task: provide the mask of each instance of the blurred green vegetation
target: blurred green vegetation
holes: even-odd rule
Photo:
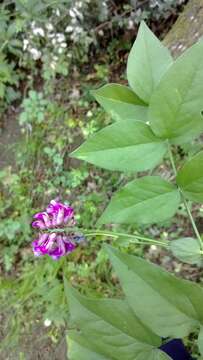
[[[95,102],[89,91],[109,81],[125,83],[124,70],[128,51],[135,36],[139,22],[144,19],[155,28],[158,20],[157,34],[162,38],[167,30],[166,21],[169,28],[177,16],[183,1],[179,0],[137,1],[62,0],[58,1],[45,0],[15,1],[4,1],[0,6],[0,106],[1,122],[6,128],[6,118],[13,108],[20,110],[14,116],[21,130],[19,141],[15,145],[15,156],[13,163],[0,169],[0,248],[1,252],[0,265],[0,286],[1,308],[6,320],[1,344],[2,348],[15,347],[23,335],[32,328],[34,321],[51,320],[55,342],[60,336],[60,329],[66,326],[68,318],[68,306],[64,296],[62,279],[64,274],[76,285],[92,295],[121,293],[116,278],[110,276],[111,270],[101,246],[103,239],[94,237],[84,248],[79,249],[68,257],[54,262],[47,257],[34,259],[31,249],[33,235],[30,226],[32,215],[46,206],[50,200],[58,197],[69,202],[74,206],[78,223],[81,227],[92,228],[112,193],[122,184],[129,180],[121,174],[108,172],[68,158],[68,154],[86,138],[112,120]],[[136,248],[126,239],[121,239],[115,245],[129,250],[133,253],[143,255],[143,248]],[[153,227],[142,231],[151,232],[152,236],[159,236],[162,231]],[[184,213],[180,208],[180,215],[183,215],[182,228],[177,229],[174,223],[174,236],[184,228]],[[166,223],[166,229],[171,227],[171,223]],[[11,144],[7,144],[6,152],[10,149]]]

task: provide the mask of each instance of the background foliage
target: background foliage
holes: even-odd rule
[[[112,296],[120,293],[120,286],[114,277],[114,288],[109,280],[110,267],[107,263],[107,255],[101,248],[102,238],[93,238],[90,245],[59,263],[52,263],[48,259],[34,260],[30,248],[30,244],[32,236],[29,224],[32,214],[46,205],[49,200],[58,196],[69,201],[75,206],[79,224],[84,227],[90,227],[94,225],[112,193],[127,182],[134,179],[130,173],[124,176],[116,172],[110,175],[108,171],[96,169],[68,158],[68,153],[75,148],[92,133],[111,122],[111,118],[94,101],[90,91],[110,81],[126,84],[123,70],[126,63],[126,55],[135,37],[137,26],[143,18],[148,21],[160,37],[164,37],[165,33],[176,17],[182,1],[99,1],[95,0],[75,1],[47,1],[5,1],[1,4],[0,21],[0,105],[2,126],[6,128],[7,117],[13,117],[20,127],[20,134],[18,142],[13,150],[11,143],[7,147],[7,166],[1,166],[0,177],[0,194],[1,284],[2,321],[2,346],[12,355],[11,347],[18,346],[22,335],[29,333],[36,324],[43,324],[47,319],[52,321],[47,333],[54,345],[61,338],[67,319],[67,303],[63,290],[62,276],[64,272],[78,288],[86,289],[87,294],[104,294]],[[141,225],[142,230],[155,236],[167,236],[168,229],[173,229],[172,235],[175,239],[182,228],[177,229],[175,220],[164,222],[165,230],[161,227]],[[153,253],[153,248],[136,248],[129,239],[123,238],[115,245],[136,254]],[[185,236],[191,236],[185,223],[185,211],[179,207],[178,214],[185,227]],[[178,160],[183,160],[184,148],[176,154]],[[140,228],[131,225],[123,227],[131,232]],[[167,161],[165,168],[157,171],[168,174]],[[200,219],[202,212],[198,207],[197,212]],[[193,153],[195,148],[191,146],[188,150]],[[195,150],[202,145],[196,142]]]

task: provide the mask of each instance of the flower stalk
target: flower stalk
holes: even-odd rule
[[[179,191],[183,202],[189,218],[193,228],[193,230],[195,234],[200,245],[200,248],[202,252],[203,250],[203,241],[197,227],[195,223],[195,221],[189,207],[187,200],[186,200],[184,195],[181,189],[178,186],[178,189]],[[177,176],[177,170],[174,159],[170,144],[168,141],[168,149],[171,165],[175,176]]]
[[[137,242],[139,244],[153,244],[160,245],[166,247],[168,246],[167,242],[163,242],[153,239],[139,235],[135,234],[129,234],[111,231],[95,230],[82,229],[83,234],[87,237],[90,236],[102,236],[116,238],[122,237],[129,238],[133,240],[133,242]]]
[[[31,226],[39,231],[38,238],[33,241],[32,245],[35,256],[42,256],[47,254],[52,257],[52,259],[56,260],[74,251],[77,246],[78,245],[85,241],[86,238],[90,238],[95,236],[106,237],[117,239],[121,237],[129,238],[134,243],[141,245],[156,245],[168,248],[168,243],[146,237],[139,234],[128,234],[119,232],[104,230],[77,228],[74,216],[74,209],[68,205],[63,204],[57,201],[52,200],[45,211],[35,214],[33,222]]]

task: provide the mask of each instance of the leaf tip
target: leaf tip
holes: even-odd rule
[[[67,155],[71,158],[83,159],[82,158],[82,156],[80,152],[79,148],[76,149],[69,154]]]

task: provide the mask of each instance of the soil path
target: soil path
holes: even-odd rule
[[[3,119],[3,126],[0,130],[0,170],[1,170],[6,166],[14,166],[15,164],[15,156],[14,158],[16,144],[20,141],[21,135],[21,133],[17,118],[19,111],[18,109],[14,109],[12,106],[7,113],[4,119],[4,116]]]

